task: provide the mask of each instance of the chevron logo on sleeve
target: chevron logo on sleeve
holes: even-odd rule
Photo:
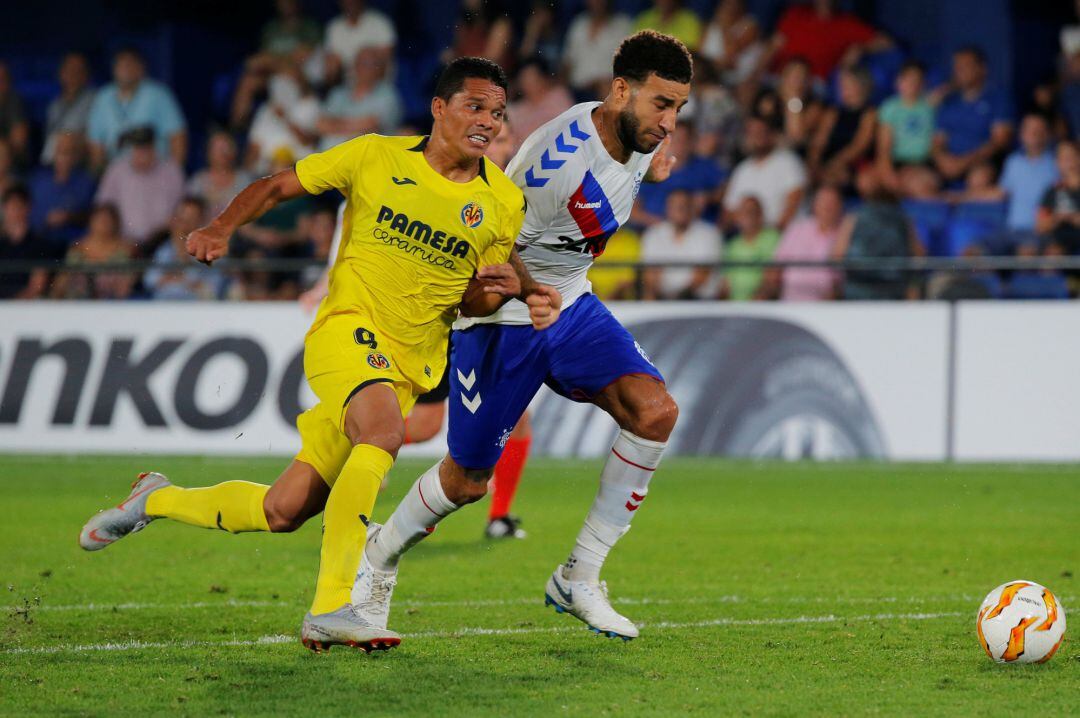
[[[572,155],[581,147],[571,141],[575,140],[583,142],[592,136],[580,128],[576,119],[555,137],[554,147],[546,148],[540,158],[539,165],[530,166],[524,174],[527,187],[541,188],[550,180],[550,176],[543,176],[537,172],[553,172],[562,167],[566,160],[562,155]]]

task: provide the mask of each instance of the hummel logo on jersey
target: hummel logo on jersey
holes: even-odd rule
[[[416,181],[406,177],[400,179],[397,177],[392,176],[392,181],[397,185],[417,185]]]
[[[599,209],[602,205],[601,201],[597,201],[593,202],[586,202],[588,203],[576,202],[574,203],[574,207],[578,209]]]

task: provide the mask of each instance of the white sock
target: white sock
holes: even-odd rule
[[[402,555],[433,531],[436,524],[459,507],[448,499],[444,493],[439,475],[440,461],[418,478],[371,544],[367,548],[367,555],[375,569],[385,571],[394,569]]]
[[[564,576],[569,580],[598,581],[601,568],[611,548],[629,530],[631,520],[647,495],[649,482],[662,456],[667,443],[645,440],[623,429],[618,435],[601,475],[599,490],[576,541],[576,545],[565,563]]]

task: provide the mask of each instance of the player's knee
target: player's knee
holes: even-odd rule
[[[636,413],[631,431],[636,435],[644,439],[655,441],[667,441],[671,434],[676,424],[679,412],[678,406],[669,393],[665,392],[659,398],[644,405]]]
[[[454,479],[448,487],[444,486],[444,490],[449,500],[460,506],[478,501],[487,494],[488,483],[493,473],[493,469],[483,470],[465,470],[464,475]]]
[[[296,531],[305,523],[305,517],[301,516],[285,507],[281,506],[268,496],[263,505],[265,515],[270,531],[274,533],[286,533]]]
[[[396,459],[400,448],[405,440],[405,432],[403,427],[390,427],[355,437],[350,437],[354,446],[361,444],[371,445],[381,449]]]

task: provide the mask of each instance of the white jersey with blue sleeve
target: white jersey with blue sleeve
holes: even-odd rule
[[[592,290],[587,273],[595,258],[604,252],[608,240],[628,218],[653,154],[633,153],[625,164],[616,161],[603,146],[591,115],[600,102],[589,102],[576,105],[539,128],[529,136],[508,166],[506,173],[523,192],[527,203],[526,217],[517,242],[517,249],[526,267],[537,282],[553,286],[562,294],[564,311],[577,299]],[[459,319],[454,328],[462,329],[477,323],[530,324],[527,306],[518,300],[512,300],[490,317]]]

